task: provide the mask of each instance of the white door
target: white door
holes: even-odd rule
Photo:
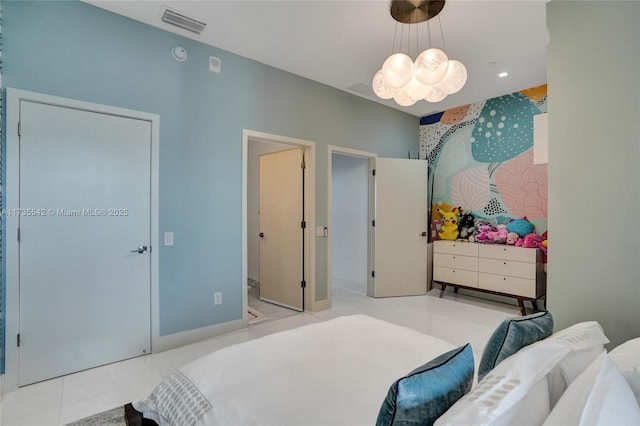
[[[148,121],[22,100],[20,104],[20,143],[19,294],[19,384],[24,385],[144,354],[150,350],[150,221],[151,125]]]
[[[304,274],[303,266],[304,252],[304,231],[301,225],[304,219],[303,204],[303,150],[299,148],[260,155],[260,299],[300,311],[304,310],[304,289],[302,285]]]
[[[426,161],[420,160],[377,158],[375,162],[375,199],[374,256],[375,260],[374,297],[404,296],[427,294],[427,215],[428,209],[427,190],[428,166]]]

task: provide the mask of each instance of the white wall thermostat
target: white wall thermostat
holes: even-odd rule
[[[183,47],[177,46],[173,48],[172,48],[171,52],[174,59],[181,62],[186,60],[188,56],[187,52]]]

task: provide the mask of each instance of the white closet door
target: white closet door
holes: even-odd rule
[[[375,263],[374,297],[417,295],[426,294],[427,288],[427,215],[428,207],[427,192],[428,166],[426,161],[420,160],[377,158],[375,162],[376,178],[375,223],[374,231],[375,237],[374,249]]]
[[[147,121],[35,102],[20,101],[20,207],[24,213],[19,219],[20,233],[20,309],[19,384],[23,385],[144,354],[150,350],[150,223],[151,123]]]

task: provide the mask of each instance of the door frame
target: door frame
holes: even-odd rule
[[[306,171],[304,186],[305,197],[304,202],[305,220],[307,225],[304,231],[305,250],[304,259],[304,278],[307,284],[304,294],[304,301],[305,311],[314,311],[324,309],[322,301],[316,303],[315,272],[315,238],[311,237],[311,233],[315,228],[315,180],[316,168],[315,164],[316,150],[315,142],[306,140],[246,129],[243,129],[242,142],[242,288],[243,308],[242,319],[246,327],[248,323],[248,242],[247,238],[248,216],[247,208],[248,194],[248,167],[249,141],[256,142],[269,142],[303,148],[305,155]]]
[[[147,121],[151,124],[151,187],[150,246],[150,271],[151,281],[150,285],[151,321],[151,353],[159,340],[159,282],[158,278],[159,264],[159,199],[158,195],[159,181],[159,115],[116,107],[11,88],[7,88],[6,137],[6,179],[4,187],[5,209],[17,209],[19,205],[19,166],[20,156],[18,130],[20,101],[22,100],[94,112]],[[20,329],[19,318],[19,245],[16,237],[19,221],[17,216],[6,216],[4,232],[6,246],[5,261],[6,268],[5,275],[6,304],[5,375],[2,384],[2,394],[17,389],[18,385],[19,352],[16,337]]]
[[[332,279],[331,275],[332,271],[331,261],[332,233],[332,174],[333,170],[332,161],[332,154],[337,154],[366,159],[369,163],[369,173],[368,186],[369,198],[368,221],[369,236],[368,241],[368,270],[371,271],[375,260],[374,246],[375,238],[371,224],[375,214],[375,182],[371,173],[375,167],[375,160],[378,156],[378,154],[334,145],[328,145],[328,161],[327,208],[327,225],[329,229],[327,243],[327,295],[330,307],[332,295]],[[374,282],[370,272],[367,275],[367,296],[373,296],[373,288]]]

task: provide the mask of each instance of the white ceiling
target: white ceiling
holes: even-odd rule
[[[440,15],[446,51],[450,58],[459,60],[465,64],[469,75],[467,83],[461,91],[438,103],[419,102],[411,107],[400,107],[392,100],[381,100],[373,94],[367,96],[349,89],[359,83],[370,87],[372,77],[392,52],[396,23],[389,14],[390,0],[352,0],[348,1],[310,0],[285,1],[263,0],[211,1],[87,0],[91,4],[131,18],[184,36],[406,112],[419,117],[546,83],[546,47],[548,40],[546,25],[546,0],[448,0]],[[163,5],[207,24],[202,34],[198,35],[164,23],[159,18]],[[419,33],[420,50],[427,48],[427,23],[404,26],[405,53],[408,28],[412,31],[410,56],[416,57],[416,26]],[[442,39],[438,22],[436,18],[430,21],[432,46],[442,48]],[[510,73],[505,79],[497,76],[502,70]]]

